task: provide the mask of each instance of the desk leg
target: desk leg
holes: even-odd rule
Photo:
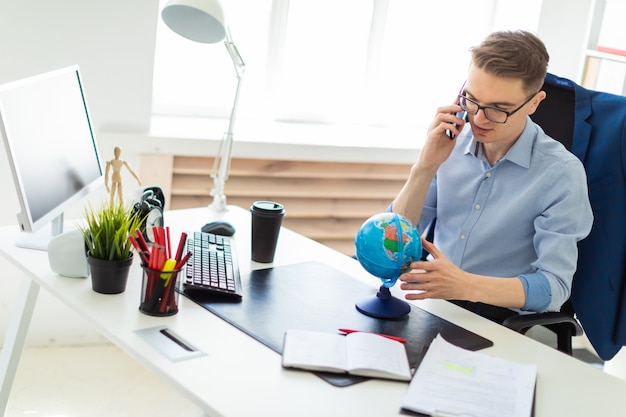
[[[2,384],[0,390],[0,415],[4,415],[12,387],[26,337],[36,302],[40,286],[32,280],[25,277],[24,276],[13,311],[11,320],[8,326],[2,350],[0,354],[0,376],[2,379]]]

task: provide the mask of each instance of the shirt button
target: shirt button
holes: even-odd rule
[[[479,210],[481,208],[480,204],[476,204],[475,207],[476,210]]]
[[[463,233],[460,237],[461,240],[465,240],[466,239],[466,235],[464,234]]]
[[[486,178],[490,178],[492,174],[491,172],[487,172],[486,174]]]

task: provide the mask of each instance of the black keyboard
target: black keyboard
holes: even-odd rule
[[[193,252],[187,264],[183,286],[184,291],[202,291],[208,293],[236,298],[242,298],[242,288],[239,269],[236,256],[236,250],[229,237],[203,232],[193,232],[187,241],[187,249]]]

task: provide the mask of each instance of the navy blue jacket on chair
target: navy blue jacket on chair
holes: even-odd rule
[[[600,357],[605,360],[611,359],[626,343],[626,97],[586,89],[570,80],[547,74],[544,87],[547,97],[532,117],[548,134],[564,143],[584,164],[587,174],[590,200],[594,215],[594,222],[590,235],[579,243],[579,257],[577,270],[573,281],[571,301],[578,318],[589,340]],[[567,113],[567,108],[573,109],[573,124],[563,121],[560,114]]]

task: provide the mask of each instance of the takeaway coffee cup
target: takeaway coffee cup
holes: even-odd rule
[[[283,206],[279,203],[268,201],[258,201],[253,203],[250,209],[251,213],[251,230],[252,234],[251,247],[251,259],[256,262],[269,263],[273,261],[280,229],[285,212]]]

